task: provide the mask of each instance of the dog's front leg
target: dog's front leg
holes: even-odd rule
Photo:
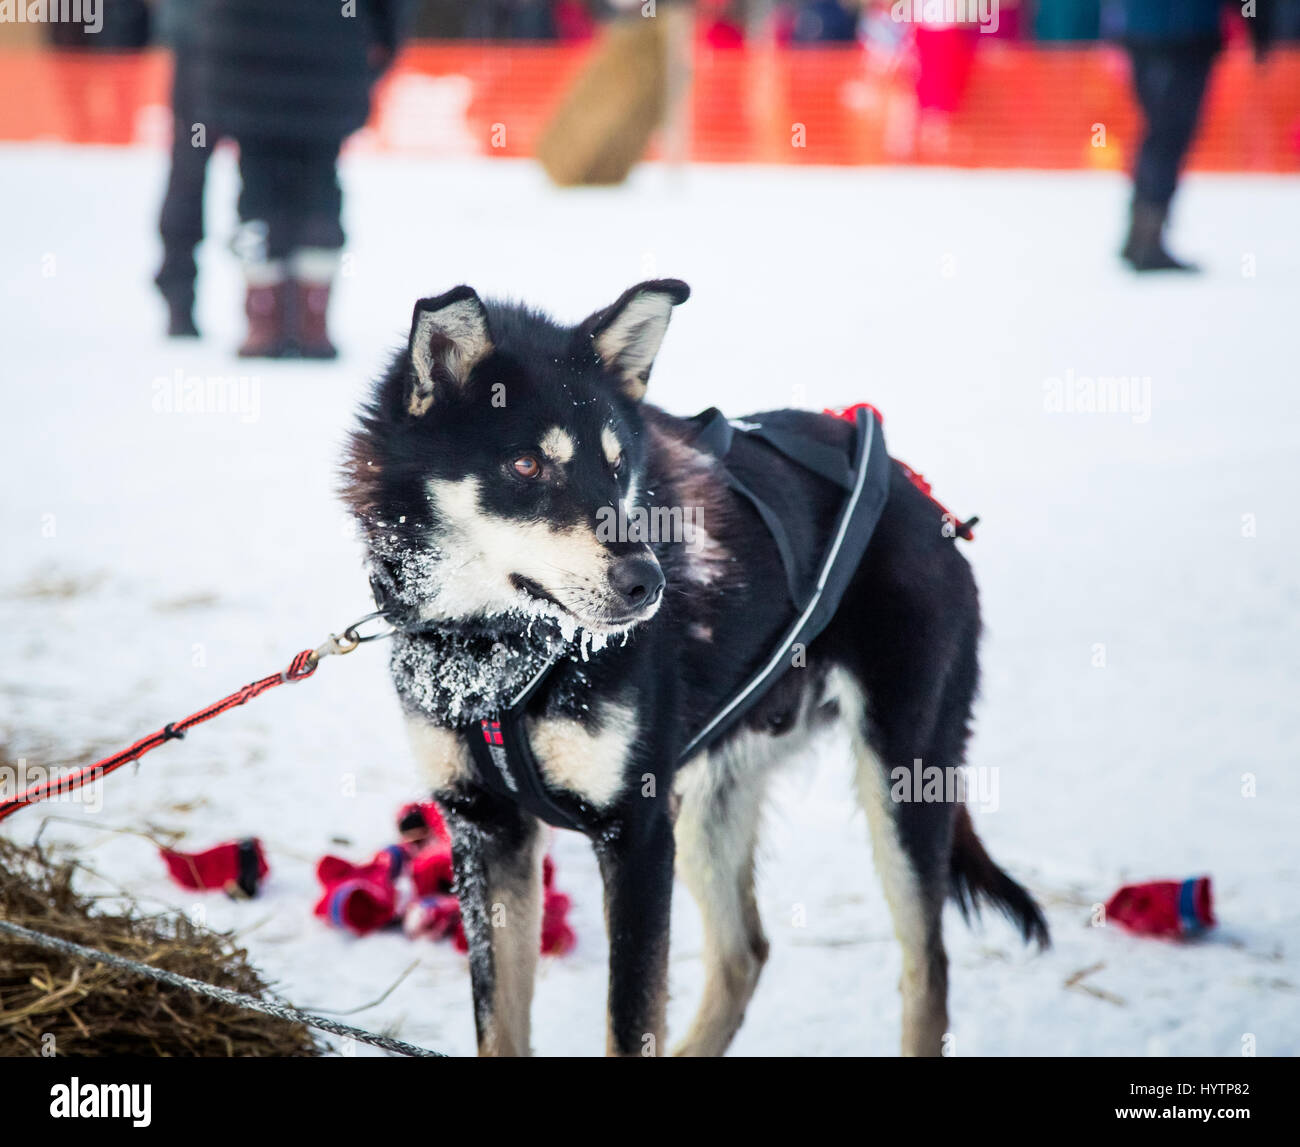
[[[605,889],[605,905],[610,951],[608,1002],[607,1054],[617,1056],[660,1055],[665,1035],[670,909],[673,884],[674,840],[670,818],[657,800],[650,807],[616,822],[594,840]]]
[[[522,1056],[530,1054],[530,1014],[541,927],[541,860],[543,837],[538,821],[508,801],[475,788],[438,795],[452,839],[455,888],[469,949],[472,990],[479,1054],[485,1056]]]

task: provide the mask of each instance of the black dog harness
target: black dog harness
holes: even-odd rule
[[[693,444],[719,458],[728,486],[752,505],[769,532],[781,558],[796,619],[767,660],[691,739],[680,755],[681,763],[708,749],[736,725],[789,668],[789,656],[795,645],[811,643],[831,620],[876,528],[888,495],[890,465],[878,416],[867,407],[854,410],[854,435],[850,454],[787,430],[752,422],[730,421],[714,408],[693,418],[699,429]],[[811,580],[802,574],[786,526],[778,513],[735,477],[725,464],[737,434],[761,441],[788,459],[845,491],[845,499],[815,575]],[[582,831],[585,826],[553,798],[544,782],[525,729],[525,711],[559,659],[549,659],[505,710],[464,733],[480,777],[486,786],[554,826]]]

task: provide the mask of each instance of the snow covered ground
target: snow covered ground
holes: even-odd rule
[[[413,299],[463,281],[580,318],[645,276],[683,276],[696,292],[676,316],[652,383],[654,400],[677,412],[872,401],[884,411],[891,451],[925,472],[955,512],[982,516],[971,559],[985,599],[984,685],[971,761],[997,780],[997,805],[975,813],[991,852],[1041,897],[1056,947],[1031,956],[999,919],[971,932],[950,915],[952,1021],[956,1055],[1239,1055],[1248,1035],[1262,1055],[1300,1054],[1300,770],[1300,546],[1292,516],[1300,467],[1300,385],[1295,338],[1300,282],[1296,182],[1262,178],[1189,178],[1171,242],[1209,266],[1202,279],[1135,281],[1115,264],[1126,187],[1113,175],[645,168],[626,190],[557,193],[530,164],[353,157],[345,167],[350,252],[334,315],[344,355],[336,365],[239,362],[238,272],[223,244],[233,224],[234,170],[227,155],[214,161],[197,344],[168,344],[150,283],[164,158],[152,152],[9,146],[1,149],[3,451],[0,455],[0,742],[5,756],[48,765],[117,746],[273,670],[369,608],[357,545],[332,494],[341,438],[373,372],[404,335]],[[263,967],[301,1007],[348,1009],[373,1001],[415,960],[419,965],[384,1002],[351,1018],[457,1054],[473,1050],[466,961],[450,948],[387,934],[355,941],[314,921],[314,861],[328,850],[363,859],[391,840],[394,809],[419,792],[380,647],[370,647],[174,743],[105,783],[98,814],[66,802],[19,814],[2,831],[25,841],[52,812],[45,836],[65,842],[114,884],[240,931]],[[734,1050],[738,1054],[894,1054],[899,1034],[899,962],[840,745],[832,743],[778,785],[766,832],[759,893],[773,954]],[[539,1054],[593,1054],[603,1047],[604,945],[597,869],[582,838],[557,835],[558,882],[573,895],[578,951],[542,967],[533,1018]],[[1202,944],[1177,946],[1090,926],[1091,908],[1126,880],[1213,874],[1222,926]],[[185,848],[256,833],[268,847],[274,876],[256,902],[194,897],[170,885],[150,843],[110,828],[183,831]],[[702,987],[699,917],[683,890],[673,912],[670,1030],[682,1034]],[[168,411],[169,385],[193,378],[245,381],[235,413]],[[1064,412],[1096,376],[1126,377],[1127,412]]]

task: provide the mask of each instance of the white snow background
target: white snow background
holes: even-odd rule
[[[950,911],[951,1019],[955,1055],[1240,1055],[1248,1035],[1263,1056],[1300,1053],[1300,848],[1297,844],[1300,642],[1298,573],[1300,232],[1294,179],[1192,176],[1179,198],[1172,246],[1207,263],[1202,278],[1133,278],[1116,261],[1127,187],[1118,175],[644,167],[624,190],[557,192],[526,162],[441,162],[352,154],[344,165],[349,256],[332,315],[343,353],[337,364],[239,362],[241,282],[228,249],[237,179],[229,154],[213,161],[197,343],[167,342],[150,278],[160,251],[153,229],[166,169],[162,153],[39,145],[0,148],[3,417],[0,512],[0,740],[6,757],[53,765],[93,749],[109,751],[277,669],[370,607],[357,544],[334,494],[341,441],[373,375],[405,335],[414,299],[463,282],[579,319],[643,277],[682,276],[695,293],[676,315],[652,380],[651,399],[677,413],[871,401],[883,411],[890,451],[926,474],[955,513],[983,518],[969,547],[984,599],[983,686],[969,762],[997,775],[998,807],[975,815],[992,855],[1040,896],[1056,946],[1034,956],[998,917],[971,931]],[[380,646],[372,646],[205,726],[104,782],[100,813],[65,801],[20,813],[2,831],[25,842],[51,812],[45,833],[144,902],[170,904],[237,931],[286,997],[305,1008],[350,1009],[378,998],[413,960],[419,965],[384,1001],[350,1020],[460,1055],[474,1049],[466,961],[449,947],[388,934],[355,940],[313,919],[315,859],[331,850],[361,861],[392,840],[395,809],[420,793]],[[841,743],[831,742],[774,786],[758,886],[773,954],[733,1050],[737,1054],[895,1054],[900,964]],[[605,954],[599,879],[586,841],[560,832],[552,845],[580,943],[572,957],[543,961],[533,1013],[538,1054],[591,1054],[603,1049]],[[1221,927],[1202,943],[1172,945],[1090,925],[1092,909],[1125,880],[1213,875]],[[273,872],[262,897],[242,904],[173,887],[149,842],[108,828],[183,830],[187,849],[253,833],[264,839]],[[1150,416],[1049,412],[1049,378],[1150,377]],[[699,916],[682,888],[673,912],[669,1035],[683,1034],[702,987]],[[257,415],[158,412],[159,379],[248,378]]]

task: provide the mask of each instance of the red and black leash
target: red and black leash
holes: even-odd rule
[[[114,754],[58,777],[51,776],[0,802],[0,822],[22,808],[54,796],[73,791],[94,780],[107,775],[171,740],[182,739],[188,730],[248,702],[274,688],[288,682],[296,683],[313,675],[323,656],[347,654],[363,643],[389,635],[385,632],[362,636],[358,627],[382,615],[372,612],[345,628],[341,637],[333,634],[318,649],[299,652],[285,670],[250,683],[225,698],[178,721],[172,722]]]
[[[343,630],[342,637],[331,634],[328,640],[316,650],[305,650],[296,655],[286,670],[250,683],[235,693],[179,721],[170,723],[115,754],[56,778],[51,776],[15,795],[0,801],[0,822],[25,806],[77,789],[91,781],[107,775],[171,740],[182,738],[188,730],[287,682],[299,682],[313,675],[322,656],[349,653],[360,644],[390,635],[390,631],[361,636],[359,627],[383,615],[383,610],[366,615]],[[930,485],[921,474],[903,465],[905,476],[943,512],[946,533],[968,540],[973,538],[972,528],[978,520],[975,516],[962,522],[933,497]],[[881,415],[870,404],[860,403],[843,409],[826,409],[826,414],[852,421],[860,407]]]

